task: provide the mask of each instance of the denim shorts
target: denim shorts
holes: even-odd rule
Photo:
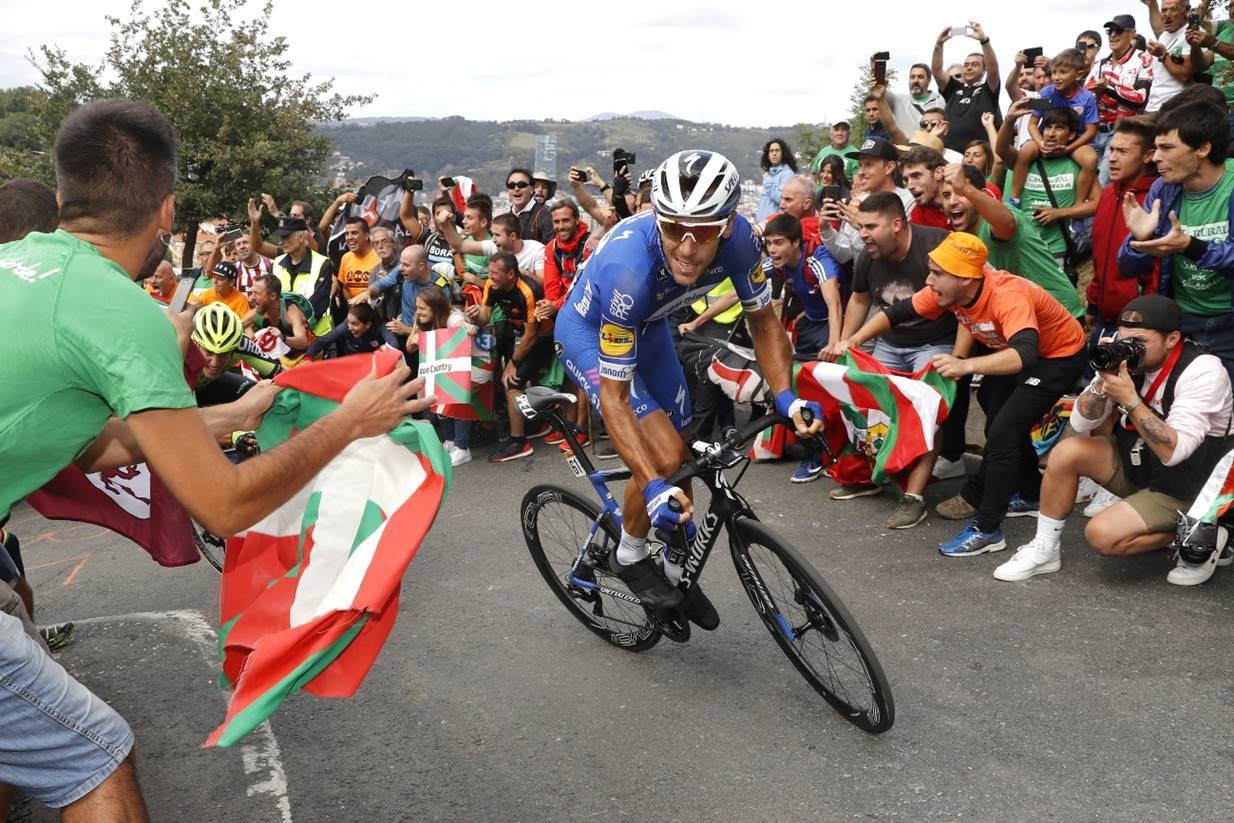
[[[916,374],[931,364],[935,354],[951,354],[954,348],[954,340],[916,347],[895,347],[878,338],[875,342],[873,355],[883,366],[891,370],[908,374]]]
[[[20,619],[0,612],[0,783],[12,785],[49,807],[58,809],[77,801],[99,786],[127,757],[134,743],[132,731],[119,714],[68,674],[56,661],[25,633]]]

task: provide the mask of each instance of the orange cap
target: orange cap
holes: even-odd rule
[[[984,270],[988,257],[988,250],[984,243],[975,235],[964,232],[954,232],[949,235],[934,249],[928,255],[943,271],[954,276],[964,278],[980,278],[984,276]]]

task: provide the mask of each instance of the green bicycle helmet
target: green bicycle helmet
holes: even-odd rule
[[[236,349],[243,335],[242,321],[237,313],[220,301],[208,305],[198,311],[194,317],[194,328],[191,339],[208,352],[214,354],[225,354]]]

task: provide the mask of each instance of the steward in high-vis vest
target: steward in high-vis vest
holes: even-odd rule
[[[331,331],[330,315],[328,309],[331,285],[334,275],[334,266],[326,256],[312,250],[308,243],[309,233],[308,227],[303,219],[285,216],[280,219],[275,233],[285,252],[273,261],[273,274],[278,278],[284,294],[298,294],[305,298],[312,308],[314,320],[311,329],[315,336]]]

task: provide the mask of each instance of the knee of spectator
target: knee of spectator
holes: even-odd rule
[[[1090,520],[1085,527],[1085,536],[1087,541],[1097,553],[1106,556],[1123,556],[1131,553],[1131,541],[1141,533],[1128,533],[1125,528],[1120,528],[1112,518],[1104,518],[1099,515]]]

